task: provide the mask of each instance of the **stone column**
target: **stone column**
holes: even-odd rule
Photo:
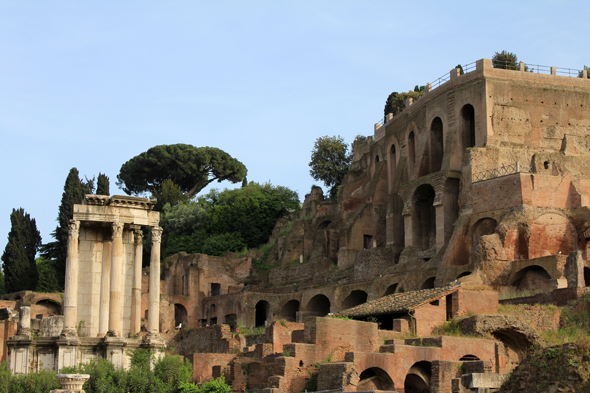
[[[31,323],[31,310],[29,306],[21,306],[19,314],[19,322],[18,324],[17,335],[30,335],[31,331],[30,327]]]
[[[135,245],[134,256],[134,262],[132,294],[131,316],[130,329],[130,334],[133,335],[139,333],[141,328],[141,288],[142,274],[143,234],[140,228],[134,229],[134,241]]]
[[[78,243],[80,222],[72,220],[70,222],[68,242],[66,264],[64,300],[64,327],[62,331],[62,336],[77,336],[76,326],[77,312],[78,282],[79,265],[78,254]]]
[[[107,333],[108,329],[109,315],[110,282],[111,266],[112,241],[107,239],[105,235],[105,241],[103,242],[102,263],[101,277],[100,300],[99,322],[98,337],[104,337]]]
[[[149,293],[148,330],[149,335],[159,335],[159,318],[160,288],[160,247],[162,228],[158,227],[154,227],[151,232],[152,244],[150,259]]]
[[[118,222],[112,223],[113,232],[111,262],[110,289],[109,321],[108,324],[108,335],[114,337],[121,337],[121,297],[122,278],[123,246],[122,240],[123,224]]]

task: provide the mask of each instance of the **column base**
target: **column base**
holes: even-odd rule
[[[73,328],[64,328],[61,333],[60,335],[60,339],[74,339],[78,340],[78,337],[77,330]]]
[[[119,332],[111,330],[110,330],[106,333],[105,337],[113,337],[120,338],[121,336],[121,334]]]

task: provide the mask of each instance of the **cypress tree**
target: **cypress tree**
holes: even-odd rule
[[[43,246],[42,251],[42,256],[52,260],[56,272],[59,285],[63,288],[65,280],[65,270],[67,254],[67,245],[69,234],[69,223],[73,216],[73,204],[80,204],[83,200],[85,194],[92,194],[94,187],[94,179],[83,181],[79,178],[79,173],[75,167],[70,170],[65,183],[57,220],[59,224],[51,235],[55,238],[55,242],[49,243]]]
[[[8,293],[26,290],[35,290],[37,284],[38,276],[36,267],[35,258],[38,249],[41,244],[41,237],[36,225],[35,219],[31,219],[28,213],[21,208],[13,210],[10,217],[11,221],[11,230],[8,236],[8,242],[2,256],[5,282],[5,289]]]
[[[96,194],[99,195],[104,195],[108,196],[110,195],[109,186],[109,179],[105,174],[99,173],[98,177],[97,178],[97,185]]]

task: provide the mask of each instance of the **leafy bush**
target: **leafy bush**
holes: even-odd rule
[[[61,373],[75,373],[90,374],[90,379],[82,386],[87,393],[177,393],[181,391],[180,386],[189,382],[192,377],[192,367],[188,361],[183,362],[179,356],[166,356],[154,363],[154,372],[150,371],[150,364],[153,360],[153,353],[141,348],[132,352],[131,361],[131,366],[129,370],[122,370],[115,368],[113,364],[103,359],[74,367],[62,368]]]
[[[190,383],[184,383],[180,385],[179,393],[231,393],[233,388],[225,383],[225,379],[223,375],[218,378],[211,379],[210,381],[206,382],[200,387],[198,385]]]
[[[56,378],[55,373],[45,370],[38,373],[31,373],[24,375],[12,375],[11,371],[7,369],[5,361],[0,367],[0,393],[46,393],[52,390],[62,388]]]

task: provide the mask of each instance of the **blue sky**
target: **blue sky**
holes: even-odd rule
[[[0,253],[5,247],[12,209],[22,207],[36,220],[44,242],[50,242],[66,177],[72,166],[89,178],[105,172],[111,181],[111,194],[123,194],[114,184],[122,163],[155,145],[180,143],[221,148],[248,166],[248,180],[288,186],[303,198],[314,182],[307,167],[315,139],[325,135],[341,135],[350,143],[357,134],[373,135],[373,124],[382,117],[384,101],[392,91],[406,91],[442,76],[456,65],[492,57],[495,51],[509,50],[528,63],[576,68],[590,64],[588,51],[590,2],[580,1],[302,1],[0,1],[0,200]],[[216,183],[216,187],[230,187],[230,183]]]

